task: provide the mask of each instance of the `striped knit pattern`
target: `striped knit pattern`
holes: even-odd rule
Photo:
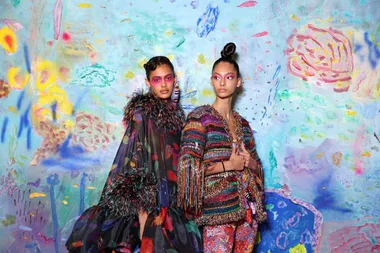
[[[232,144],[222,122],[215,114],[214,110],[211,106],[208,105],[199,107],[189,114],[183,132],[181,147],[181,154],[178,171],[178,202],[182,208],[193,210],[198,215],[196,220],[199,225],[210,225],[223,224],[238,221],[244,219],[246,214],[246,209],[243,193],[242,184],[237,182],[241,180],[241,172],[232,171],[204,177],[204,170],[215,163],[229,160],[232,150]],[[243,135],[242,140],[247,150],[252,151],[252,155],[259,162],[255,149],[255,145],[251,129],[248,122],[240,116]]]

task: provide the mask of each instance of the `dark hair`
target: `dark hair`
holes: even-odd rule
[[[165,65],[165,64],[169,66],[174,74],[174,67],[170,60],[167,57],[163,56],[154,56],[156,57],[152,57],[147,63],[146,62],[143,66],[146,72],[146,76],[149,81],[150,79],[150,73],[155,70],[158,66]]]
[[[240,77],[240,73],[239,66],[235,60],[232,57],[234,54],[236,50],[236,45],[233,43],[231,42],[226,44],[221,52],[221,56],[218,60],[217,59],[213,65],[212,70],[213,71],[217,65],[221,62],[227,62],[233,65],[235,69],[237,72],[237,76]]]

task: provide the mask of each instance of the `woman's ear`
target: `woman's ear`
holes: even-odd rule
[[[146,78],[145,77],[145,82],[148,88],[152,87],[151,86],[151,85],[148,79]]]
[[[240,76],[238,79],[237,87],[240,87],[242,83],[242,80]]]

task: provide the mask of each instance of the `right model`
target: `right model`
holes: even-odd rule
[[[211,81],[216,97],[215,102],[211,105],[200,106],[189,114],[183,132],[181,144],[181,154],[178,167],[178,205],[194,215],[199,226],[203,227],[204,253],[217,252],[252,252],[254,245],[258,224],[266,219],[267,215],[264,209],[264,198],[262,168],[257,152],[252,130],[249,125],[248,121],[231,108],[236,88],[241,86],[241,79],[238,65],[232,57],[236,49],[235,43],[228,43],[221,53],[221,57],[213,64]]]

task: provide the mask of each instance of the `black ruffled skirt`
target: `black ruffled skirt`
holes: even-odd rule
[[[181,210],[176,208],[164,208],[150,213],[147,219],[142,240],[139,237],[139,221],[137,216],[128,217],[116,216],[106,213],[105,207],[93,206],[85,211],[76,222],[72,232],[67,241],[66,246],[69,252],[93,253],[98,252],[122,252],[133,253],[137,252],[148,253],[162,253],[166,252],[191,253],[197,253],[202,252],[201,236],[196,223],[185,218]]]

